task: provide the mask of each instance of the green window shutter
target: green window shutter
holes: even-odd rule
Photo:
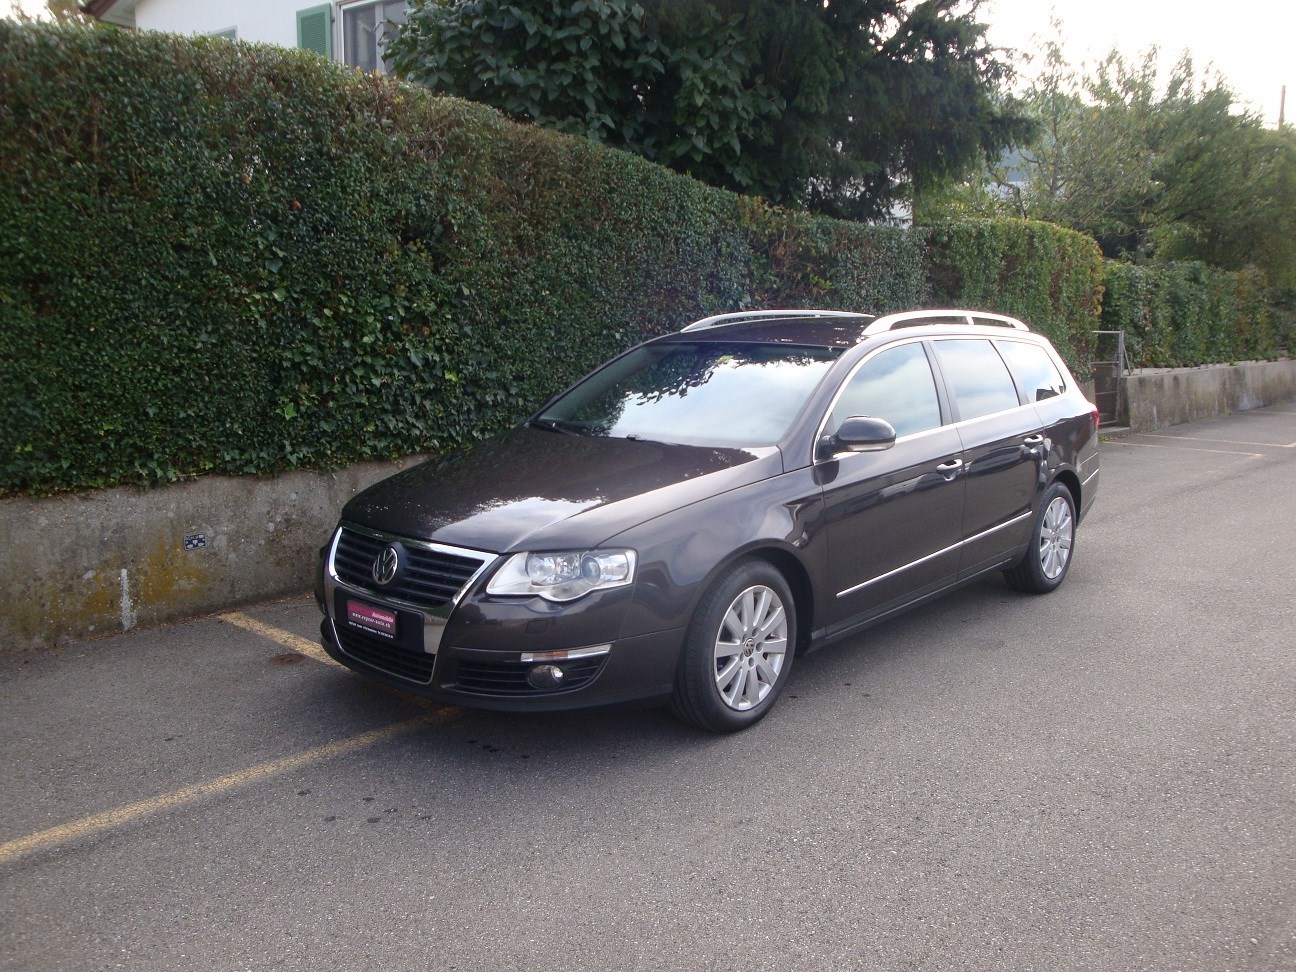
[[[325,3],[317,6],[299,10],[296,15],[298,47],[311,50],[326,57],[332,57],[333,44],[332,17],[332,4]]]

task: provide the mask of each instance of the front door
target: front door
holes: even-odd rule
[[[847,381],[833,408],[825,430],[830,433],[846,418],[859,415],[887,419],[898,431],[895,446],[880,452],[839,454],[817,464],[825,505],[831,608],[827,626],[837,631],[953,581],[957,572],[962,509],[961,444],[956,431],[943,425],[940,401],[926,351],[919,340],[883,349],[865,361]]]

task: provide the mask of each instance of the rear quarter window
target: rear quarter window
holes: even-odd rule
[[[1046,350],[1038,345],[1017,341],[1000,341],[998,347],[1020,389],[1029,401],[1036,402],[1062,395],[1066,390],[1065,381]]]

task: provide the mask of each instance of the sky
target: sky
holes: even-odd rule
[[[1131,57],[1156,44],[1167,70],[1186,48],[1201,68],[1210,63],[1223,74],[1237,94],[1272,127],[1277,121],[1281,85],[1290,87],[1287,120],[1296,123],[1296,0],[1053,0],[983,0],[981,19],[989,25],[988,37],[994,45],[1027,53],[1040,48],[1037,39],[1051,36],[1050,19],[1053,14],[1063,22],[1062,40],[1067,59],[1074,64],[1097,60],[1114,45]],[[44,7],[43,0],[20,0],[22,7],[34,14]],[[1028,76],[1032,69],[1025,64],[1019,68]],[[8,0],[0,0],[0,7],[8,9]]]
[[[1071,0],[984,0],[979,19],[989,25],[988,36],[993,44],[1029,53],[1043,47],[1039,40],[1052,36],[1051,15],[1062,21],[1062,45],[1070,64],[1098,60],[1115,45],[1129,58],[1154,45],[1161,51],[1161,63],[1167,72],[1186,48],[1199,69],[1211,64],[1225,77],[1233,91],[1272,128],[1277,123],[1281,86],[1288,85],[1287,124],[1296,123],[1296,0]],[[1019,65],[1019,70],[1029,76],[1031,67]]]

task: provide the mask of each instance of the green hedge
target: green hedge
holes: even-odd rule
[[[934,302],[995,310],[1025,319],[1033,329],[1045,333],[1076,370],[1087,375],[1091,334],[1098,326],[1102,293],[1103,263],[1100,250],[1092,238],[1048,223],[1014,220],[981,220],[936,225],[928,229],[927,270]]]
[[[1276,349],[1276,335],[1269,305],[1270,296],[1263,274],[1256,270],[1230,272],[1193,262],[1138,266],[1111,261],[1106,265],[1102,323],[1104,329],[1125,331],[1128,362],[1135,367],[1181,367],[1273,357]]]
[[[1021,312],[1057,338],[1085,337],[1097,298],[1087,239],[1052,228],[1014,224],[931,230],[909,231],[815,218],[703,186],[629,154],[506,120],[494,111],[346,69],[302,52],[216,39],[0,23],[0,492],[47,492],[128,483],[157,483],[206,472],[259,473],[452,448],[501,430],[612,352],[706,314],[748,306],[808,305],[882,311],[934,301]]]

